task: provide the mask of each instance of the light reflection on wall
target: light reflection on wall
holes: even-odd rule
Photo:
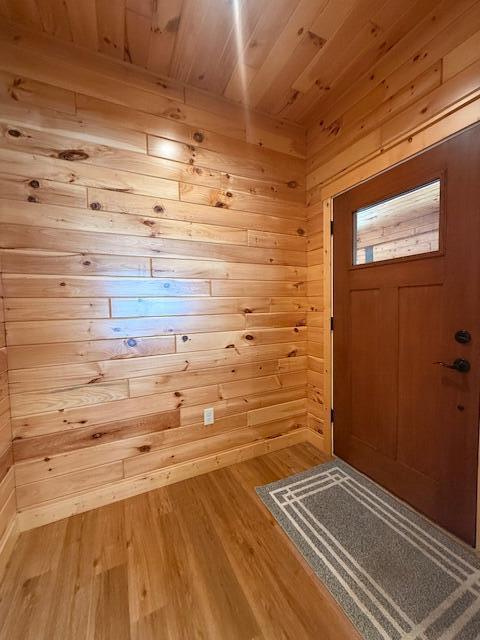
[[[233,0],[234,22],[234,28],[238,62],[237,65],[240,81],[242,96],[242,103],[244,107],[246,128],[248,129],[249,115],[249,104],[248,85],[246,73],[245,58],[244,54],[245,48],[241,9],[241,4],[240,0]]]

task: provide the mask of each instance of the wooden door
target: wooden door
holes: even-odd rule
[[[439,524],[474,546],[475,540],[480,361],[480,126],[476,126],[334,199],[334,411],[334,452],[339,456]]]

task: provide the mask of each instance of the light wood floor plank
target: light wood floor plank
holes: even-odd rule
[[[324,461],[325,457],[310,445],[304,443],[169,486],[23,533],[19,539],[0,587],[0,640],[227,640],[336,640],[359,639],[350,623],[256,495],[254,487],[298,472]]]

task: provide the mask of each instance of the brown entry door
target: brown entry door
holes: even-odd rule
[[[334,199],[335,232],[334,237],[334,453],[441,525],[474,546],[475,540],[480,358],[480,129],[479,125]]]

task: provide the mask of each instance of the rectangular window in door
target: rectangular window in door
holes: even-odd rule
[[[440,251],[440,201],[441,183],[438,179],[388,199],[357,210],[353,216],[354,233],[353,264],[359,265]]]

